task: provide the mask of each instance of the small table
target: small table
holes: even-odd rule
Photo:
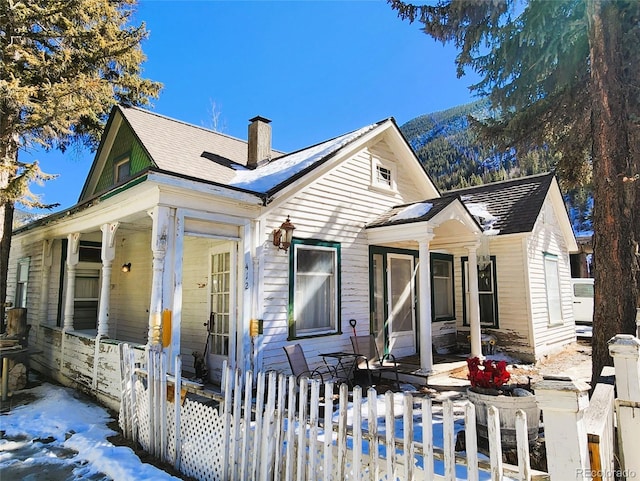
[[[358,354],[346,352],[332,352],[328,353],[323,353],[319,354],[323,359],[327,367],[335,369],[339,377],[347,382],[351,386],[353,385],[354,375],[357,362]],[[332,358],[337,360],[335,366],[330,366],[326,358]]]

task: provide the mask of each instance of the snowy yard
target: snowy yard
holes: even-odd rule
[[[179,479],[149,464],[143,463],[129,447],[115,446],[106,439],[116,433],[106,425],[113,420],[106,410],[70,389],[44,383],[31,389],[21,391],[21,395],[33,396],[34,401],[13,408],[0,416],[0,479],[5,480],[45,481],[80,480],[104,481],[109,480],[160,480],[175,480]]]

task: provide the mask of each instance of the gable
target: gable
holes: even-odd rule
[[[151,160],[138,141],[130,127],[126,124],[121,124],[112,146],[108,154],[97,182],[92,191],[87,193],[89,197],[101,192],[107,191],[117,183],[115,169],[115,165],[124,160],[129,159],[130,165],[129,177],[133,177],[138,173],[153,165]]]
[[[231,184],[248,188],[250,182],[260,182],[259,190],[266,192],[269,204],[278,198],[282,202],[340,165],[362,152],[368,152],[373,163],[377,158],[385,163],[384,167],[391,167],[399,180],[401,176],[410,180],[411,188],[419,193],[418,198],[428,198],[439,197],[439,192],[417,158],[400,133],[393,119],[387,119],[309,148],[284,156],[250,172],[239,172]],[[364,173],[367,177],[372,174],[370,166]],[[258,189],[257,183],[249,190]]]

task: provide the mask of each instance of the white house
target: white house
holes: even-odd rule
[[[243,369],[289,371],[282,346],[300,342],[311,364],[321,362],[318,353],[350,349],[351,319],[357,319],[356,333],[374,333],[381,347],[399,357],[419,354],[421,374],[429,375],[436,353],[462,346],[472,354],[481,354],[481,333],[494,334],[499,348],[529,361],[576,339],[571,304],[569,253],[578,250],[555,177],[547,174],[446,193],[438,191],[391,118],[287,155],[271,148],[271,121],[258,116],[250,121],[247,142],[136,108],[117,107],[113,109],[93,164],[76,206],[25,226],[14,233],[9,271],[8,301],[27,309],[32,342],[42,353],[32,358],[32,366],[64,382],[85,385],[109,402],[117,402],[118,385],[117,348],[122,341],[166,349],[171,360],[180,352],[186,374],[194,373],[192,351],[206,352],[212,381],[219,380],[223,361]],[[294,227],[290,247],[278,243],[282,225]]]

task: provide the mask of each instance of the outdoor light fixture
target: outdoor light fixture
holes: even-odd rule
[[[126,263],[122,265],[121,270],[122,272],[127,273],[131,271],[131,263]]]
[[[293,233],[295,227],[290,221],[289,215],[284,223],[282,223],[279,229],[274,229],[273,234],[273,244],[280,249],[284,250],[286,252],[291,244]]]

